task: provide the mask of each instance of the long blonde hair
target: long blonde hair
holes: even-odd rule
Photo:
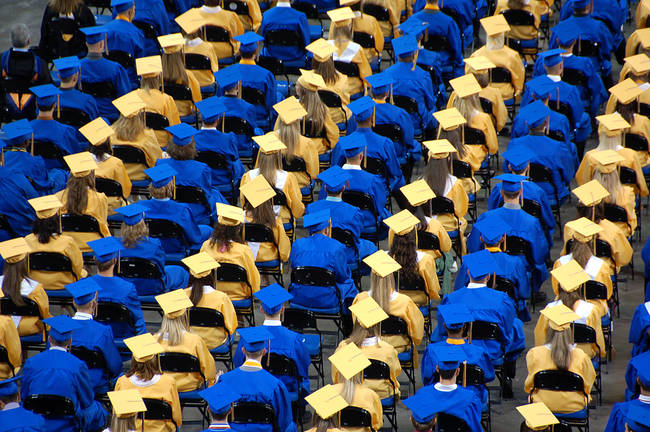
[[[349,379],[342,378],[343,388],[341,392],[341,396],[345,399],[348,404],[351,404],[354,398],[356,386],[357,385],[362,383],[362,371]]]
[[[127,432],[131,431],[136,430],[135,415],[127,417],[119,417],[113,413],[110,424],[110,432]]]
[[[149,236],[149,230],[146,224],[144,218],[134,225],[128,225],[124,223],[121,224],[121,231],[120,229],[123,245],[127,248],[131,248],[135,247],[140,240],[145,238]]]
[[[276,183],[276,175],[277,171],[282,169],[282,157],[281,153],[277,152],[269,154],[260,151],[258,154],[258,161],[260,173],[273,188]]]
[[[599,141],[598,145],[595,149],[596,151],[607,150],[616,150],[618,146],[620,146],[622,142],[622,135],[620,134],[612,137],[608,136],[602,131],[599,135]]]
[[[366,328],[360,324],[358,320],[354,322],[353,328],[349,336],[345,341],[348,343],[352,343],[360,348],[362,342],[367,338],[379,336],[380,334],[380,329],[379,324]]]
[[[320,134],[323,129],[328,113],[328,108],[321,100],[317,92],[312,91],[302,86],[298,83],[296,87],[300,102],[304,107],[307,112],[307,117],[311,120],[313,129],[310,132],[314,135]]]
[[[141,77],[140,89],[145,90],[148,94],[152,90],[160,90],[161,84],[161,76],[160,74],[148,77]]]
[[[66,209],[68,213],[73,214],[80,215],[85,213],[88,204],[89,192],[95,190],[95,177],[94,170],[91,170],[89,174],[82,177],[78,177],[71,175],[68,179],[67,185],[64,194],[67,194],[66,205]]]
[[[142,112],[131,117],[126,117],[121,115],[118,119],[112,126],[115,132],[115,138],[120,141],[135,142],[145,129],[144,118],[144,113]]]
[[[457,96],[453,102],[453,106],[457,108],[466,120],[469,123],[474,116],[475,116],[477,112],[482,112],[482,108],[480,102],[478,94],[474,94],[463,98]]]
[[[188,85],[189,81],[184,63],[184,59],[182,51],[178,51],[173,53],[166,53],[162,55],[163,77],[164,75],[166,81]]]
[[[563,331],[557,331],[549,327],[547,334],[547,343],[550,344],[551,352],[551,357],[559,370],[568,370],[571,361],[571,357],[573,342],[573,332],[571,328]]]
[[[346,42],[351,41],[353,36],[352,21],[349,24],[341,26],[336,25],[332,25],[330,29],[331,34],[330,35],[331,39],[337,42]]]
[[[593,178],[599,181],[603,187],[609,191],[610,195],[603,200],[606,203],[616,204],[617,200],[618,193],[622,193],[622,186],[619,175],[617,170],[607,173],[602,173],[597,168],[594,172]]]
[[[278,127],[277,132],[280,139],[285,145],[287,147],[283,153],[287,161],[290,162],[296,154],[301,134],[300,131],[300,125],[299,120],[287,125],[281,118],[278,118]]]
[[[387,314],[389,314],[390,306],[390,296],[395,290],[395,281],[393,273],[383,278],[374,272],[371,272],[371,296]]]
[[[54,11],[60,14],[64,14],[66,15],[74,13],[82,2],[82,0],[49,0],[49,7]]]
[[[170,318],[166,315],[164,315],[162,321],[160,329],[157,334],[159,343],[165,340],[169,346],[174,346],[181,345],[184,340],[184,334],[189,328],[188,314],[187,312],[180,316],[175,318]]]

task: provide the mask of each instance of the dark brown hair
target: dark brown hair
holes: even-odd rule
[[[190,285],[191,289],[190,296],[190,300],[195,307],[199,303],[202,298],[203,294],[203,287],[208,286],[215,287],[214,272],[210,272],[208,275],[202,278],[197,278],[190,274]]]
[[[194,141],[193,141],[186,145],[180,146],[176,144],[170,139],[166,147],[166,151],[173,159],[178,160],[192,160],[196,158],[197,153]]]
[[[88,175],[81,177],[69,176],[65,192],[67,193],[66,209],[68,213],[80,215],[85,213],[88,203],[89,190],[95,190],[95,175],[93,169]]]
[[[229,251],[231,246],[231,242],[243,243],[242,236],[241,224],[234,226],[224,225],[217,222],[214,226],[214,228],[210,238],[210,246],[225,246],[227,251]]]
[[[21,294],[21,283],[28,276],[27,258],[20,261],[15,263],[5,262],[3,273],[4,273],[2,284],[2,291],[5,297],[9,297],[15,305],[20,306],[26,305]]]
[[[55,234],[60,234],[60,228],[59,217],[60,216],[56,215],[51,217],[43,219],[39,218],[36,218],[33,223],[33,227],[32,232],[37,238],[39,243],[44,244],[48,243],[51,237]]]
[[[399,271],[399,276],[404,282],[411,283],[415,282],[419,278],[417,256],[416,231],[414,230],[404,235],[394,235],[391,247],[390,248],[390,254],[402,267]]]

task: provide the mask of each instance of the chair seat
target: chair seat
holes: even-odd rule
[[[20,339],[21,344],[30,343],[40,343],[44,342],[43,335],[40,333],[36,333],[34,334],[25,336],[21,336]]]
[[[390,396],[390,397],[382,399],[381,398],[381,403],[382,407],[387,408],[392,408],[394,404],[394,400],[395,398],[394,396]]]
[[[301,195],[306,196],[310,195],[312,192],[312,186],[308,186],[300,189]]]
[[[143,188],[144,188],[148,187],[151,183],[151,181],[149,180],[134,180],[136,181],[132,181],[132,187]]]
[[[492,365],[495,367],[502,366],[504,363],[504,359],[505,358],[501,357],[497,359],[491,359]]]
[[[316,356],[320,354],[321,336],[317,334],[302,334],[303,343],[309,353],[310,357]]]
[[[61,290],[45,290],[46,294],[50,297],[63,298],[67,298],[72,299],[71,295],[67,290],[63,289]]]
[[[284,222],[283,227],[286,233],[286,231],[290,231],[294,228],[292,223],[285,223]]]
[[[96,25],[99,26],[106,24],[111,21],[112,21],[112,17],[109,15],[101,15],[97,14],[99,15],[95,15]]]
[[[510,98],[512,99],[504,100],[504,104],[507,106],[512,106],[516,103],[515,102],[514,98]]]
[[[196,390],[184,392],[179,392],[179,398],[182,404],[185,401],[203,401],[203,399],[200,395],[199,392],[203,389],[198,389]]]
[[[602,317],[601,318],[601,327],[603,328],[607,327],[608,328],[610,327],[612,322],[611,317],[610,315],[606,315]]]
[[[553,413],[557,418],[569,420],[570,419],[586,420],[588,417],[588,409],[586,406],[584,409],[576,412],[570,413]]]
[[[219,66],[226,65],[230,65],[234,63],[235,62],[235,58],[233,57],[226,57],[218,60]]]
[[[521,44],[522,48],[537,48],[538,44],[538,39],[536,38],[534,39],[521,39],[519,40]]]
[[[180,117],[180,121],[183,123],[193,124],[197,122],[197,118],[196,114],[190,114],[192,115],[182,116]]]
[[[329,162],[331,157],[330,151],[327,151],[319,155],[319,161],[322,162]]]
[[[422,314],[425,318],[429,316],[430,314],[430,310],[429,305],[421,305],[423,306],[419,306],[419,309]]]
[[[211,354],[227,354],[230,350],[231,344],[232,346],[233,337],[231,334],[228,338],[228,340],[221,345],[211,350],[210,351]]]
[[[252,307],[252,300],[250,299],[243,299],[241,300],[236,300],[232,301],[233,306],[236,308],[248,308]]]
[[[339,313],[339,307],[326,308],[322,308],[306,307],[305,306],[293,303],[290,303],[290,307],[305,310],[309,310],[317,314],[330,315],[338,315]]]
[[[468,198],[468,202],[471,203],[477,202],[476,201],[476,194],[472,193],[468,194],[467,193]]]
[[[263,262],[257,262],[254,264],[258,267],[263,268],[275,268],[280,266],[280,261],[276,259],[276,260],[267,261]]]
[[[298,401],[299,397],[299,393],[296,391],[289,391],[287,390],[288,399],[293,403]]]
[[[600,367],[600,360],[597,355],[596,357],[592,358],[591,361],[593,366],[595,370],[598,370]]]
[[[412,351],[410,350],[399,353],[398,354],[398,358],[400,361],[401,362],[408,362],[412,360]]]
[[[482,413],[489,413],[490,406],[489,401],[489,397],[485,399],[487,400],[482,401]]]
[[[112,222],[119,222],[123,221],[123,215],[119,214],[120,213],[116,213],[113,215],[108,215],[107,217],[107,221]]]
[[[213,84],[206,86],[200,88],[201,93],[204,94],[214,94],[216,91],[216,83],[213,83]]]
[[[322,32],[323,34],[322,27],[319,25],[309,25],[309,29],[310,37],[311,41],[314,41],[322,37]]]
[[[145,303],[152,304],[157,304],[157,302],[155,298],[158,294],[154,295],[150,295],[138,296],[138,300],[139,300],[141,304],[147,304]]]
[[[450,238],[453,239],[458,238],[459,234],[459,231],[457,230],[453,231],[449,231],[447,232]]]

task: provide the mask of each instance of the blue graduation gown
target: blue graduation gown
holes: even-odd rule
[[[35,156],[26,151],[20,150],[6,150],[4,152],[5,163],[4,166],[18,174],[27,178],[39,196],[53,194],[65,188],[68,176],[68,172],[61,169],[54,168],[48,171],[46,167],[45,160],[40,156]]]
[[[128,93],[135,87],[130,80],[127,71],[119,63],[108,60],[102,57],[95,57],[91,55],[81,60],[81,74],[82,92],[83,90],[83,83],[97,83],[110,82],[115,90],[116,99]],[[106,118],[112,122],[116,121],[119,117],[119,112],[112,102],[111,98],[97,98],[96,101],[99,115]]]
[[[0,195],[2,198],[0,201],[0,213],[6,217],[11,228],[15,234],[0,231],[0,240],[4,241],[16,236],[25,236],[31,233],[33,220],[37,217],[34,211],[28,200],[39,196],[29,183],[26,178],[17,174],[16,172],[5,167],[0,167],[0,176],[3,180],[0,184]]]
[[[280,432],[296,432],[296,426],[293,422],[292,412],[287,390],[283,383],[268,372],[258,367],[241,366],[220,376],[218,380],[228,386],[231,390],[239,395],[238,401],[268,403],[273,407],[276,417],[276,421]],[[231,424],[231,428],[237,432],[273,432],[273,425],[247,424]]]
[[[644,245],[641,253],[642,259],[644,263],[644,277],[648,282],[645,287],[645,301],[650,301],[650,235]]]
[[[172,33],[180,32],[180,29],[174,20],[175,16],[169,16],[163,0],[135,0],[135,16],[133,20],[147,23],[153,26],[157,36],[166,35]],[[142,49],[148,53],[155,53],[161,49],[156,39],[150,39],[144,38],[145,44]],[[113,20],[117,15],[115,9],[113,12]]]
[[[63,396],[69,398],[74,404],[78,422],[73,418],[66,417],[46,419],[46,431],[56,432],[69,431],[95,431],[105,426],[108,414],[100,402],[94,400],[94,395],[89,372],[87,365],[71,354],[55,348],[51,348],[26,360],[23,370],[23,374],[21,390],[21,400],[25,400],[29,396],[35,394],[51,394]]]
[[[404,178],[400,168],[399,162],[395,152],[395,147],[391,140],[373,132],[371,128],[358,128],[356,131],[349,135],[340,138],[339,142],[332,152],[332,165],[344,166],[346,159],[343,149],[345,142],[361,141],[366,143],[366,156],[382,160],[385,166],[385,170],[386,178],[380,175],[376,175],[381,181],[385,183],[390,191],[394,191],[405,184]]]
[[[625,374],[625,380],[627,387],[625,391],[625,400],[630,401],[635,394],[636,388],[636,381],[638,376],[638,372],[635,366],[630,362],[627,367]],[[641,364],[650,364],[650,351],[647,351],[634,357],[636,360],[637,356],[641,361],[642,360]]]
[[[590,15],[594,18],[604,23],[611,34],[613,42],[612,49],[616,49],[623,39],[623,35],[621,29],[627,17],[627,2],[623,4],[617,0],[593,0],[593,10]],[[560,13],[560,21],[565,20],[574,15],[574,10],[573,6],[574,0],[569,0],[563,3]]]
[[[432,82],[429,74],[417,66],[413,69],[413,64],[398,61],[384,71],[394,79],[393,89],[393,94],[407,96],[415,100],[418,104],[418,113],[414,113],[410,115],[414,130],[416,134],[420,133],[426,122],[428,117],[436,108],[436,100]]]
[[[645,403],[637,399],[629,401],[616,403],[612,408],[609,419],[603,432],[626,432],[625,424],[626,425],[625,419],[630,408],[637,406],[645,409],[650,414],[650,403]]]
[[[118,303],[124,305],[129,311],[135,325],[135,334],[131,327],[125,323],[117,322],[111,322],[110,325],[115,339],[122,339],[145,333],[146,329],[143,314],[135,285],[119,277],[108,277],[97,274],[90,277],[103,289],[98,294],[98,301]]]
[[[430,78],[434,93],[433,97],[435,101],[435,105],[438,110],[445,109],[447,101],[447,94],[444,80],[442,78],[439,66],[441,56],[438,52],[430,51],[424,48],[420,48],[418,51],[418,56],[415,64],[421,68],[425,66],[429,66],[433,68],[430,72],[428,69],[423,69]],[[423,119],[423,123],[428,123],[429,119]],[[433,119],[433,116],[428,116],[432,119]]]
[[[130,22],[117,18],[102,26],[106,31],[107,46],[108,50],[117,50],[127,52],[135,59],[149,55],[155,55],[156,53],[145,51],[146,43],[143,32]],[[134,88],[137,87],[139,82],[135,67],[127,69],[130,82]]]
[[[264,12],[262,16],[262,20],[259,34],[265,36],[267,32],[277,30],[288,30],[298,32],[302,38],[300,46],[289,46],[271,45],[265,44],[263,51],[264,54],[284,61],[304,61],[305,50],[301,48],[309,44],[310,40],[310,34],[308,20],[304,13],[289,7],[276,6]]]
[[[572,142],[575,134],[566,116],[551,110],[549,117],[549,133],[561,133],[564,138],[565,146],[573,146]],[[513,122],[513,126],[511,132],[511,139],[526,135],[528,135],[530,131],[528,125],[531,114],[531,108],[528,106],[521,106]]]
[[[45,430],[45,420],[42,416],[25,409],[21,406],[12,409],[0,410],[0,432],[41,432]]]
[[[394,124],[399,125],[402,131],[402,137],[400,142],[393,142],[395,153],[398,159],[400,165],[404,165],[410,157],[414,161],[418,161],[421,156],[421,144],[414,139],[414,133],[412,124],[409,115],[404,109],[388,103],[378,103],[375,107],[375,125],[388,124]]]
[[[298,239],[292,245],[290,256],[291,269],[301,266],[313,266],[322,268],[332,271],[336,279],[336,283],[341,295],[341,301],[349,305],[358,292],[351,278],[351,274],[346,261],[345,247],[337,241],[318,233],[311,236]],[[336,295],[331,288],[305,286],[292,283],[289,290],[294,297],[291,303],[310,309],[338,309],[339,306]]]
[[[637,306],[630,324],[628,340],[633,346],[631,356],[633,357],[642,353],[650,349],[647,342],[647,334],[650,329],[650,300]]]
[[[417,391],[417,393],[426,395],[432,406],[437,407],[436,413],[440,412],[452,415],[461,419],[466,422],[471,432],[478,432],[482,431],[480,423],[482,409],[482,405],[478,397],[471,390],[460,387],[456,387],[456,389],[451,391],[442,391],[437,389],[435,385],[427,385]]]
[[[94,390],[94,394],[103,394],[112,389],[110,381],[116,378],[121,373],[122,361],[119,352],[114,342],[111,327],[90,319],[85,319],[77,313],[73,318],[82,326],[73,332],[72,346],[80,346],[95,351],[102,351],[106,362],[106,369],[89,369],[90,383]]]
[[[56,145],[61,151],[64,156],[85,151],[88,149],[88,143],[78,131],[74,127],[66,125],[55,120],[44,120],[36,119],[29,122],[34,132],[34,140],[50,142]],[[57,168],[67,169],[68,168],[55,159],[45,159],[45,164],[48,169]]]
[[[66,88],[68,89],[61,88],[61,93],[59,97],[60,101],[60,107],[65,108],[77,109],[86,113],[91,121],[98,117],[98,106],[93,96],[84,93],[74,88]]]
[[[228,117],[237,117],[245,120],[250,124],[253,129],[257,128],[256,114],[254,106],[243,100],[233,96],[222,96],[217,98],[227,109],[226,113]],[[252,146],[257,144],[253,143],[252,139],[245,135],[235,135],[237,141],[237,145],[240,155],[244,152],[243,154],[250,153]],[[260,135],[264,132],[260,130],[254,132],[254,135]]]
[[[446,0],[440,3],[443,8],[448,8],[454,11],[458,14],[459,22],[456,23],[460,28],[463,38],[464,45],[463,50],[472,44],[473,38],[473,22],[476,18],[474,1],[470,0]],[[418,12],[422,10],[426,4],[426,0],[416,0],[413,8],[413,12]]]
[[[229,174],[223,170],[211,169],[212,177],[212,186],[216,188],[223,193],[231,193],[231,188],[230,179],[233,178],[236,188],[240,182],[243,175],[246,171],[240,159],[237,144],[237,136],[233,133],[223,133],[217,129],[206,129],[204,126],[194,137],[195,147],[197,152],[206,151],[213,151],[225,155],[228,162],[229,170]]]

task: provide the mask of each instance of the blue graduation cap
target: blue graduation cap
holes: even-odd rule
[[[554,92],[556,91],[557,86],[555,82],[546,76],[541,76],[534,79],[531,83],[532,84],[531,89],[533,96],[537,99],[545,99]]]
[[[104,39],[106,33],[106,29],[102,26],[95,26],[91,27],[80,28],[81,32],[86,35],[86,42],[91,45],[98,43]]]
[[[146,210],[144,206],[136,204],[132,204],[126,206],[115,209],[115,213],[116,212],[124,216],[124,224],[131,226],[135,225],[138,223],[144,218],[144,214]]]
[[[50,318],[44,319],[43,322],[50,326],[49,336],[58,342],[65,342],[71,339],[73,330],[80,328],[82,324],[66,315],[60,315]]]
[[[111,0],[110,6],[119,14],[124,12],[128,10],[132,7],[134,6],[134,0]]]
[[[118,252],[124,248],[120,240],[114,237],[111,236],[92,241],[86,243],[94,252],[98,263],[105,263],[117,258]],[[135,213],[141,216],[142,213]]]
[[[152,179],[152,185],[156,188],[160,188],[165,186],[172,181],[173,177],[178,173],[168,164],[161,164],[145,170],[144,169],[144,173]]]
[[[557,32],[556,36],[558,41],[559,46],[563,47],[567,47],[571,45],[578,38],[579,34],[579,29],[576,27],[564,27],[561,31]]]
[[[465,256],[464,261],[467,265],[469,272],[470,278],[474,280],[480,280],[493,273],[497,270],[497,264],[489,251],[485,249]]]
[[[303,226],[308,229],[310,233],[321,231],[329,226],[331,216],[329,210],[322,210],[324,211],[314,212],[304,215],[303,220]]]
[[[531,129],[541,126],[550,114],[550,109],[540,100],[536,100],[530,104],[530,107],[527,111],[529,114],[526,120],[527,126]]]
[[[379,73],[366,77],[366,80],[370,85],[374,96],[381,95],[388,93],[394,83],[394,80],[392,76],[384,71],[384,72]]]
[[[528,179],[528,177],[509,173],[505,173],[495,177],[495,179],[502,181],[502,190],[509,192],[518,192],[521,188],[521,182]]]
[[[216,384],[206,389],[199,392],[199,394],[208,404],[211,412],[216,415],[222,415],[226,413],[231,409],[232,403],[236,402],[239,398],[239,395],[232,391],[230,387],[222,382],[217,382]]]
[[[562,62],[564,60],[561,56],[564,52],[564,50],[557,48],[543,52],[539,54],[542,58],[544,62],[544,67],[552,67]]]
[[[419,39],[421,35],[425,32],[428,27],[428,24],[417,19],[408,19],[403,23],[399,25],[399,29],[406,35],[410,35],[416,37],[414,38]]]
[[[190,144],[194,135],[198,132],[195,128],[186,123],[182,122],[176,125],[167,127],[164,129],[172,135],[172,140],[176,145],[180,146],[184,146]]]
[[[634,432],[650,432],[650,409],[647,407],[641,406],[641,404],[635,404],[631,405],[625,416],[625,422],[630,430]]]
[[[58,96],[61,92],[58,88],[51,84],[46,84],[42,85],[36,86],[29,88],[35,95],[37,99],[37,105],[40,107],[49,107],[53,105],[57,100]]]
[[[446,328],[452,330],[459,330],[466,323],[474,321],[474,319],[470,311],[465,304],[459,303],[452,304],[438,305],[438,312],[443,321]]]
[[[353,157],[363,152],[364,154],[366,145],[365,139],[349,139],[341,141],[336,145],[341,145],[346,157],[349,158]]]
[[[636,356],[631,359],[630,364],[637,372],[637,376],[643,385],[650,388],[650,363],[647,356]]]
[[[396,56],[400,57],[404,57],[409,55],[415,52],[419,49],[418,43],[414,35],[406,35],[401,37],[394,39],[392,41],[393,48]]]
[[[269,315],[273,315],[280,311],[284,303],[293,298],[293,296],[285,289],[280,285],[276,283],[268,286],[253,294],[260,302],[265,313]]]
[[[327,191],[333,193],[340,192],[347,183],[350,178],[350,176],[347,171],[343,169],[337,165],[335,165],[320,173],[317,178],[322,181],[325,186]]]
[[[200,112],[203,119],[204,123],[214,123],[221,115],[227,111],[226,106],[221,102],[217,96],[213,96],[198,102],[195,104],[197,108]]]
[[[463,350],[459,346],[451,345],[444,345],[439,347],[436,351],[436,355],[439,361],[438,366],[439,369],[448,371],[457,369],[462,361],[466,360],[466,356]]]
[[[273,339],[273,335],[263,326],[254,327],[240,328],[236,330],[240,334],[243,347],[249,352],[259,352],[267,346],[267,342]]]
[[[21,144],[30,138],[33,132],[30,122],[26,118],[6,124],[3,128],[4,136],[5,140],[9,146]]]
[[[22,376],[15,376],[15,377],[0,381],[0,397],[9,397],[18,394],[18,388],[16,383]]]
[[[578,10],[586,8],[591,2],[591,0],[574,0],[572,5],[574,10]]]
[[[424,394],[424,392],[417,392],[412,396],[402,401],[405,406],[409,409],[414,420],[424,424],[429,423],[438,412],[438,407],[436,404],[432,404],[430,397]]]
[[[95,296],[95,294],[101,290],[101,287],[91,278],[83,278],[78,281],[67,285],[66,284],[65,289],[72,295],[74,302],[78,305],[84,305],[92,301]]]
[[[484,218],[477,222],[474,226],[480,233],[483,243],[489,245],[495,245],[501,241],[503,237],[508,231],[510,229],[510,225],[505,222],[502,218],[495,215],[494,217]]]
[[[224,68],[215,73],[215,76],[219,86],[226,90],[230,89],[238,84],[241,80],[241,74],[237,68]]]
[[[368,96],[364,96],[348,104],[347,106],[354,115],[356,122],[364,121],[371,117],[374,112],[374,108],[376,104],[374,100]]]
[[[67,78],[79,72],[81,65],[78,56],[71,56],[53,60],[54,65],[56,68],[61,79]]]
[[[263,37],[251,31],[249,31],[241,35],[236,36],[232,38],[241,43],[240,44],[240,52],[245,53],[250,53],[255,51],[258,46],[258,42],[265,40]]]
[[[518,172],[522,172],[529,165],[530,159],[530,154],[526,151],[521,148],[521,146],[516,146],[516,147],[509,149],[505,152],[502,155],[508,165],[510,166],[511,170]]]

